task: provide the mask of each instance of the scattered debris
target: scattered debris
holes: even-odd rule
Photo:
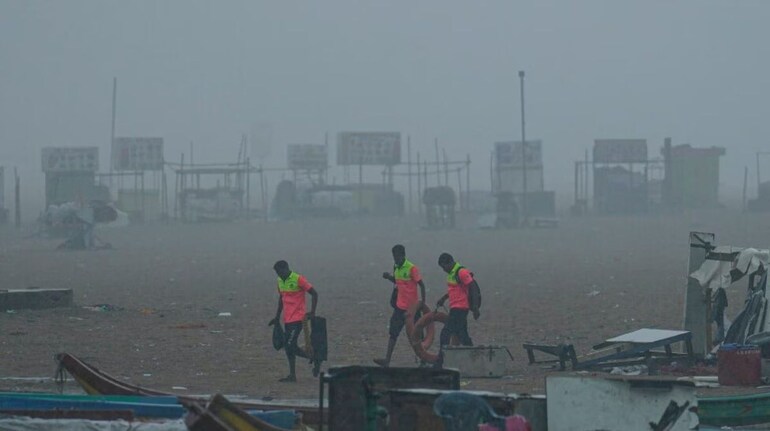
[[[230,317],[233,315],[229,312],[222,312],[218,313],[217,317]]]
[[[644,365],[632,365],[634,366],[617,367],[613,367],[609,374],[618,375],[635,376],[647,374],[648,367]]]
[[[206,328],[206,325],[201,323],[183,323],[185,324],[174,325],[176,326],[172,326],[169,328],[178,329],[199,329]]]
[[[83,306],[82,308],[90,311],[103,312],[108,312],[121,311],[124,309],[121,307],[110,304],[94,304],[96,305]]]

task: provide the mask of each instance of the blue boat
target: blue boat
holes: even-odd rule
[[[0,392],[0,412],[12,412],[19,415],[25,412],[56,411],[109,412],[130,412],[134,418],[149,419],[179,419],[184,417],[187,411],[176,396],[144,396],[122,395],[79,395],[44,393],[28,393]],[[263,421],[280,428],[291,428],[296,421],[297,417],[296,412],[292,410],[263,411],[257,410],[246,410],[247,413]]]

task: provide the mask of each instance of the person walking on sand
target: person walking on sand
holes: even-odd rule
[[[311,360],[308,354],[298,346],[298,338],[303,326],[303,321],[311,318],[315,315],[318,299],[318,293],[305,277],[292,271],[286,261],[280,260],[274,264],[273,268],[278,276],[277,282],[279,295],[278,306],[275,318],[270,321],[269,325],[278,325],[282,312],[285,332],[285,340],[284,345],[289,367],[289,375],[279,380],[281,382],[296,382],[295,362],[297,356]],[[310,312],[306,312],[306,293],[310,295],[312,299]],[[320,363],[316,361],[313,368],[313,375],[318,376]]]
[[[457,263],[449,253],[443,253],[439,256],[438,264],[447,274],[447,293],[440,298],[436,304],[437,308],[443,306],[446,300],[449,299],[449,312],[448,319],[440,335],[440,350],[438,367],[442,364],[444,346],[448,345],[452,336],[457,336],[462,346],[472,346],[473,342],[468,332],[467,319],[469,310],[476,321],[480,315],[480,290],[472,274],[468,269]]]
[[[391,304],[393,311],[389,324],[389,337],[386,355],[384,359],[373,359],[374,363],[383,367],[388,367],[398,338],[404,327],[406,320],[406,312],[412,305],[418,302],[417,288],[420,288],[420,299],[424,304],[425,298],[425,287],[418,267],[406,259],[405,246],[398,244],[391,249],[394,262],[393,274],[386,272],[381,276],[394,284],[394,290],[391,297]],[[414,317],[416,322],[420,315],[419,310]]]

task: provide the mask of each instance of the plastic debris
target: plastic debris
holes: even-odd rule
[[[96,304],[94,305],[84,306],[81,308],[91,311],[101,312],[105,312],[122,311],[124,308],[109,304]]]

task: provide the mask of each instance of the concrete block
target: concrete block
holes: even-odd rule
[[[28,309],[44,309],[62,307],[68,307],[73,305],[73,293],[72,289],[42,289],[33,288],[29,289],[7,290],[0,290],[0,311]]]
[[[503,346],[475,346],[471,347],[461,346],[448,346],[444,348],[444,367],[458,369],[462,377],[473,377],[498,378],[507,375],[512,360],[512,356],[507,348]]]

